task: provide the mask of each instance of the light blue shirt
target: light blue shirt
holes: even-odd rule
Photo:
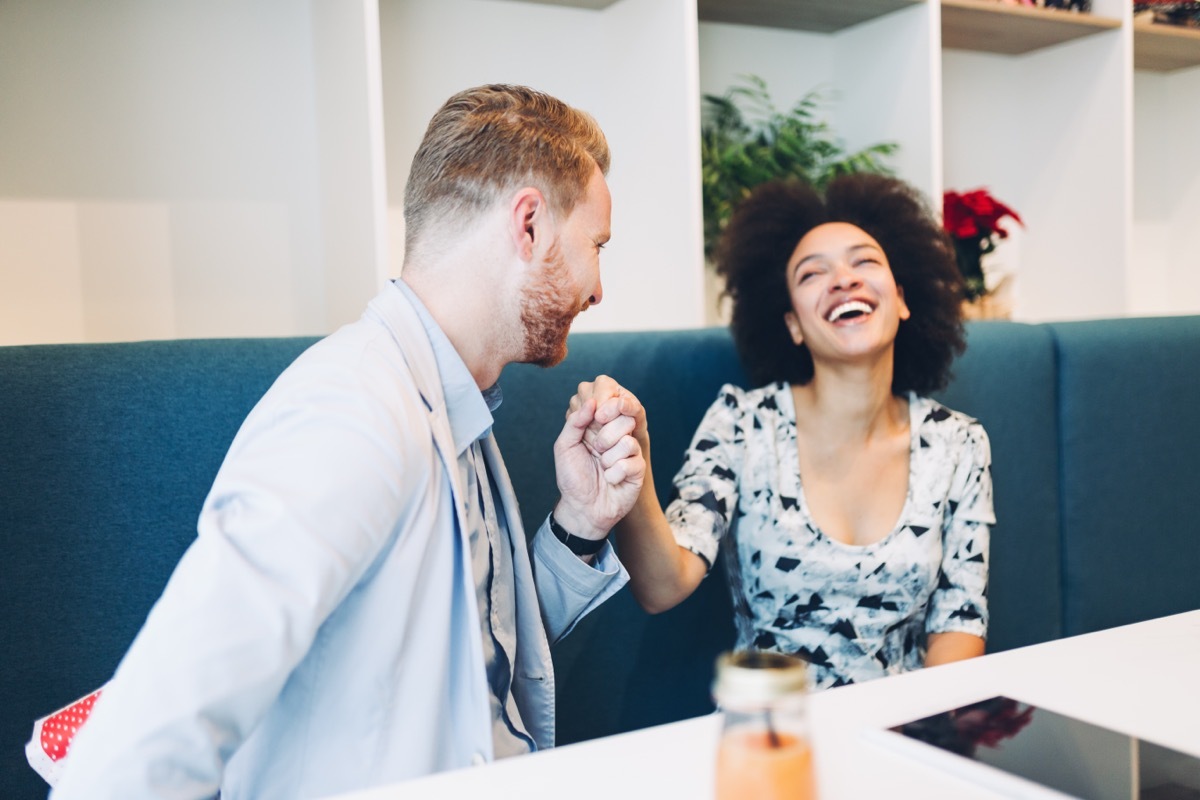
[[[441,381],[460,474],[467,491],[468,538],[481,625],[482,646],[490,693],[494,730],[494,751],[496,758],[529,753],[536,747],[521,720],[519,710],[510,692],[516,648],[514,575],[510,551],[513,546],[505,513],[487,472],[480,442],[490,436],[494,420],[493,413],[504,400],[498,383],[481,392],[458,352],[422,303],[406,284],[398,282],[420,319],[431,344]]]
[[[448,405],[430,341],[412,303],[397,285],[388,285],[359,320],[314,345],[283,373],[247,418],[232,444],[201,512],[197,535],[72,747],[53,800],[116,800],[210,798],[220,791],[222,800],[287,800],[322,797],[487,761],[494,757],[494,723],[467,532],[467,493],[459,471]],[[538,749],[553,746],[554,686],[550,646],[628,580],[625,572],[607,545],[593,569],[569,552],[543,524],[528,547],[512,547],[516,642],[510,696]],[[477,443],[515,541],[523,538],[517,504],[493,436]]]

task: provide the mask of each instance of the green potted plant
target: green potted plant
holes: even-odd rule
[[[732,87],[722,96],[703,94],[701,150],[705,256],[710,260],[720,234],[736,206],[759,184],[779,178],[797,178],[821,187],[837,175],[856,172],[893,173],[884,160],[899,150],[896,143],[878,143],[850,153],[819,114],[825,102],[819,89],[809,92],[786,111],[780,112],[773,104],[764,79],[753,75],[742,76],[743,84]]]

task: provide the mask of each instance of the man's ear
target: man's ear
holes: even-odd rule
[[[510,206],[509,231],[517,254],[523,260],[532,261],[535,253],[543,244],[543,239],[547,233],[548,209],[546,201],[540,190],[533,187],[524,187],[513,194]]]
[[[785,313],[785,323],[788,329],[794,344],[798,346],[803,344],[803,336],[797,316],[794,311],[790,310]]]

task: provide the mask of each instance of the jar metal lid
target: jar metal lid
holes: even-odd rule
[[[769,703],[783,696],[808,690],[807,663],[800,658],[776,652],[744,650],[721,654],[717,660],[713,693],[719,704],[762,704]]]

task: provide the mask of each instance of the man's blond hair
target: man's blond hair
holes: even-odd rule
[[[457,230],[474,215],[498,200],[503,192],[529,185],[541,190],[553,212],[567,215],[582,197],[596,165],[607,175],[611,158],[603,131],[590,115],[546,94],[522,86],[488,85],[462,91],[451,97],[433,117],[412,163],[405,193],[406,252],[411,255],[435,222],[449,222]]]

